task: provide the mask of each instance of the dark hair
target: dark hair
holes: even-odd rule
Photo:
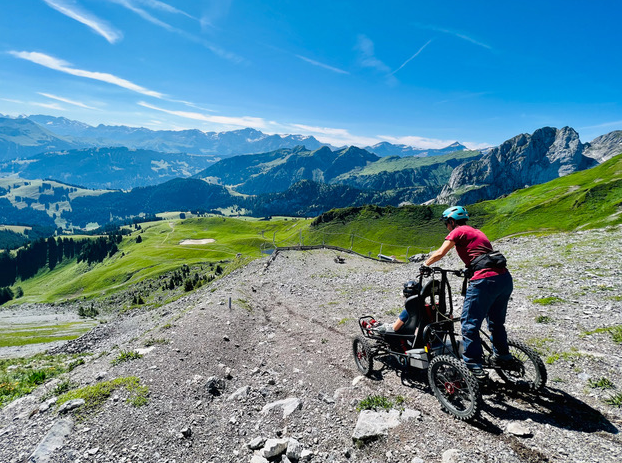
[[[455,220],[455,222],[457,226],[466,225],[468,220],[469,219],[464,218],[464,219]]]

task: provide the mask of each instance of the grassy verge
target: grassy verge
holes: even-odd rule
[[[142,386],[138,377],[122,377],[116,379],[77,389],[71,390],[62,395],[58,398],[57,405],[61,405],[71,400],[78,399],[84,399],[85,403],[78,413],[82,416],[94,411],[102,405],[112,394],[116,389],[125,389],[129,394],[126,399],[126,403],[137,407],[145,405],[148,403],[149,390],[147,386]]]
[[[32,357],[0,360],[0,408],[14,400],[30,393],[37,387],[47,381],[71,370],[80,364],[84,362],[80,356],[74,355],[49,355],[39,354]]]

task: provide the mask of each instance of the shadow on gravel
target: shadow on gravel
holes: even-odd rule
[[[536,422],[570,430],[586,433],[602,432],[612,434],[618,434],[620,430],[599,411],[575,397],[559,389],[548,388],[537,394],[512,389],[499,382],[494,382],[483,390],[483,414],[476,420],[471,423],[474,427],[494,435],[503,435],[504,431],[501,427],[486,418],[486,414],[503,422],[531,420]],[[428,383],[427,370],[405,369],[391,356],[375,358],[383,367],[374,371],[371,379],[381,382],[388,373],[399,376],[403,385],[426,393],[433,394]],[[544,461],[533,456],[526,461]]]
[[[523,420],[530,419],[537,422],[565,429],[586,433],[604,432],[612,434],[619,434],[619,429],[614,425],[599,411],[575,397],[559,389],[547,388],[539,394],[525,393],[501,387],[484,400],[485,405],[484,411],[489,414],[500,419],[509,420]]]

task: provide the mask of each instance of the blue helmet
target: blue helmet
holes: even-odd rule
[[[442,214],[441,220],[446,222],[450,219],[459,220],[464,219],[468,220],[469,216],[467,211],[464,207],[460,206],[454,206],[445,210]]]

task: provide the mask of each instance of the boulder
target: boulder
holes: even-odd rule
[[[381,411],[363,410],[360,414],[352,436],[353,441],[365,441],[388,435],[388,430],[397,426],[400,424],[400,411],[393,409],[388,411]]]

